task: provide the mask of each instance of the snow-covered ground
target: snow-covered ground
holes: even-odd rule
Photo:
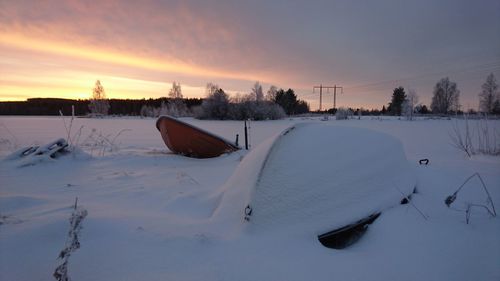
[[[192,159],[173,154],[168,151],[155,127],[155,119],[116,118],[102,119],[74,119],[71,135],[82,151],[51,161],[44,161],[32,166],[18,167],[16,160],[0,160],[0,280],[54,280],[52,274],[60,262],[57,258],[66,241],[72,207],[77,196],[80,206],[88,210],[80,237],[81,247],[70,258],[68,271],[73,280],[500,280],[500,219],[491,217],[481,208],[473,208],[469,225],[465,221],[465,212],[454,209],[465,207],[465,202],[485,204],[486,197],[477,178],[470,181],[459,194],[452,210],[444,205],[444,199],[451,194],[471,175],[478,171],[488,188],[498,212],[500,208],[500,157],[474,156],[471,160],[451,145],[449,134],[452,130],[454,120],[426,120],[406,121],[388,118],[381,120],[367,117],[361,120],[323,121],[311,117],[273,121],[251,122],[251,149],[211,159]],[[412,196],[412,204],[400,205],[385,210],[358,242],[347,249],[335,250],[322,247],[315,234],[298,236],[276,231],[234,231],[234,222],[214,219],[213,212],[221,203],[219,193],[229,184],[238,184],[233,175],[245,158],[289,126],[303,122],[327,124],[333,129],[339,126],[367,128],[394,136],[402,142],[406,156],[416,177],[418,193]],[[0,117],[0,157],[4,158],[16,148],[34,144],[43,144],[68,135],[63,122],[59,117]],[[232,140],[238,133],[242,144],[243,123],[236,121],[203,121],[187,118],[183,120]],[[382,159],[370,159],[361,167],[379,167]],[[356,155],[360,149],[353,145],[346,145],[344,153]],[[417,165],[421,158],[428,158],[431,162],[426,166]],[[500,121],[491,121],[490,125],[500,132]],[[327,163],[318,161],[317,165],[335,165],[336,158]],[[243,211],[238,208],[236,216],[241,216]],[[231,207],[219,211],[230,212]]]

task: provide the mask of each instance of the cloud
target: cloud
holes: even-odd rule
[[[491,35],[500,33],[500,4],[496,1],[434,1],[426,0],[410,3],[390,0],[376,1],[316,1],[312,3],[296,1],[136,1],[20,1],[0,1],[0,46],[1,50],[17,48],[26,55],[27,51],[67,57],[60,62],[71,67],[84,68],[88,72],[105,73],[109,75],[154,81],[182,79],[183,84],[199,87],[205,82],[213,81],[238,91],[245,91],[256,80],[269,84],[299,89],[299,93],[309,94],[313,85],[319,83],[336,83],[346,87],[346,98],[365,93],[370,96],[369,100],[380,100],[383,104],[397,83],[389,82],[403,80],[428,96],[434,83],[417,77],[434,73],[452,73],[458,70],[500,60],[500,37]],[[369,91],[353,86],[370,84],[388,80]],[[462,83],[469,93],[480,81]],[[43,55],[39,55],[36,60],[43,60]],[[436,81],[442,77],[431,77]]]
[[[232,25],[226,25],[218,21],[201,18],[183,5],[170,5],[163,8],[161,13],[154,11],[160,7],[143,3],[139,6],[134,2],[128,5],[119,5],[111,1],[104,1],[98,5],[93,5],[89,2],[83,4],[76,1],[42,1],[33,3],[33,6],[15,3],[2,11],[2,25],[0,39],[4,45],[99,61],[160,70],[212,77],[223,77],[237,79],[245,77],[254,78],[250,68],[236,70],[241,63],[230,63],[245,56],[245,44],[239,44],[233,36],[236,32],[230,29]],[[225,66],[224,61],[230,62]]]

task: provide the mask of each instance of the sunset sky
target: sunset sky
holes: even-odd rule
[[[346,1],[164,1],[156,0],[134,1],[49,1],[0,0],[0,100],[21,100],[34,97],[88,98],[96,79],[100,80],[109,98],[155,98],[167,95],[173,81],[181,82],[184,97],[202,97],[207,81],[218,84],[229,93],[248,93],[255,81],[260,81],[266,90],[271,85],[295,89],[300,98],[309,101],[313,109],[317,109],[319,96],[311,90],[315,84],[344,86],[344,93],[338,97],[338,106],[378,108],[388,103],[393,89],[398,86],[415,89],[422,103],[429,105],[435,83],[446,76],[457,83],[461,93],[460,101],[464,109],[477,108],[480,87],[490,72],[500,80],[500,0]],[[324,108],[332,107],[332,94],[325,94]]]

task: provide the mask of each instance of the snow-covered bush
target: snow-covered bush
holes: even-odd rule
[[[171,100],[167,103],[163,102],[162,103],[159,109],[158,115],[154,116],[155,117],[159,116],[160,115],[167,115],[175,117],[183,117],[190,116],[191,114],[185,103],[184,103],[182,99],[181,99],[175,98],[177,99]]]
[[[184,117],[192,115],[189,109],[186,105],[182,99],[171,99],[166,102],[162,101],[160,107],[156,107],[148,105],[142,105],[140,112],[140,116],[145,117],[157,117],[161,115],[167,115],[177,117]]]
[[[152,106],[144,105],[143,105],[140,110],[140,115],[143,117],[155,117],[155,111],[153,107]]]
[[[245,120],[249,119],[256,120],[274,120],[284,118],[286,115],[282,107],[272,102],[268,101],[252,101],[248,100],[243,102],[237,103],[231,103],[229,107],[229,119],[236,120]]]
[[[283,108],[277,104],[273,103],[267,103],[267,106],[264,106],[266,109],[265,113],[266,119],[274,120],[281,119],[286,117],[286,114]]]
[[[353,111],[347,108],[344,108],[342,107],[338,109],[335,114],[336,120],[346,120],[353,116]]]
[[[195,111],[195,117],[201,119],[215,119],[222,120],[226,119],[237,120],[245,120],[250,119],[257,120],[280,119],[286,116],[286,115],[282,107],[275,103],[270,101],[264,101],[258,89],[256,93],[242,96],[238,94],[231,102],[228,95],[216,85],[212,84],[207,84],[207,97],[203,102],[201,107]]]

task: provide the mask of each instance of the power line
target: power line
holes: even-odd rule
[[[418,80],[424,78],[432,76],[444,75],[455,74],[463,72],[474,71],[486,71],[486,70],[490,71],[495,70],[500,68],[500,61],[492,62],[461,69],[454,70],[446,72],[442,71],[441,72],[427,73],[422,74],[411,77],[409,77],[398,79],[381,81],[355,85],[356,86],[349,86],[345,88],[350,90],[354,89],[369,88],[377,86],[382,86],[386,84],[393,84],[402,82],[406,82],[414,80]]]
[[[424,73],[404,78],[391,80],[385,80],[372,82],[362,83],[354,86],[350,86],[344,87],[348,90],[354,90],[359,91],[364,89],[362,88],[370,88],[369,92],[378,91],[372,88],[383,87],[387,85],[393,85],[399,83],[413,81],[422,79],[434,76],[457,74],[463,73],[472,72],[476,75],[494,71],[500,70],[500,61],[493,61],[488,63],[480,64],[464,68],[447,71],[434,72]],[[314,91],[314,88],[319,88],[321,85],[313,88],[313,92],[300,95],[303,97],[311,97],[316,95]],[[320,90],[320,109],[321,111],[322,95]],[[326,88],[325,85],[321,87]]]

